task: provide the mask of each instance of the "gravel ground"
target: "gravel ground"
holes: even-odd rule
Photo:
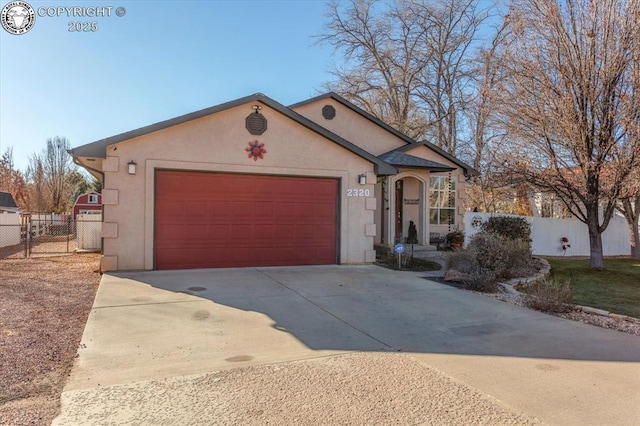
[[[419,363],[408,355],[396,353],[352,353],[337,356],[263,366],[247,367],[201,375],[150,381],[68,392],[63,397],[63,416],[54,425],[116,425],[121,424],[144,425],[236,425],[277,425],[324,424],[357,425],[372,424],[469,425],[542,425],[537,419],[519,413],[436,370]]]
[[[99,254],[84,254],[32,259],[16,258],[0,259],[0,425],[49,425],[59,411],[60,396],[77,351],[84,327],[98,287],[100,276],[96,271],[99,264]]]

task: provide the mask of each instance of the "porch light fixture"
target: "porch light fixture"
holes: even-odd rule
[[[136,173],[136,171],[137,163],[132,160],[128,164],[128,174],[131,175],[135,175]]]
[[[358,183],[361,185],[366,185],[367,181],[367,177],[366,174],[363,173],[358,175]]]

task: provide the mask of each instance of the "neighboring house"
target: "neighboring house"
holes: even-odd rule
[[[374,244],[392,245],[407,236],[410,222],[415,223],[419,244],[429,245],[429,232],[446,233],[450,230],[463,227],[465,179],[477,171],[428,142],[414,141],[334,93],[330,93],[287,107],[260,93],[78,147],[70,151],[75,160],[103,182],[102,200],[104,209],[102,270],[160,269],[321,264],[355,264],[375,261]]]
[[[90,192],[80,195],[76,200],[73,209],[73,216],[74,220],[79,214],[102,214],[102,194],[95,192]]]
[[[12,196],[9,192],[4,192],[0,191],[0,213],[19,213],[19,209]]]

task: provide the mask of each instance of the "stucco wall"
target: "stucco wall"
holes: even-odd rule
[[[366,197],[347,197],[347,188],[368,189],[372,195],[376,178],[373,164],[266,106],[261,112],[268,121],[268,130],[260,136],[251,135],[245,128],[245,118],[252,112],[251,103],[107,147],[107,159],[103,162],[105,172],[104,193],[110,196],[104,198],[104,255],[102,264],[103,270],[153,269],[154,195],[154,178],[156,169],[174,169],[240,173],[333,177],[341,179],[339,220],[340,232],[339,252],[341,263],[361,263],[374,260],[372,252],[375,231],[374,216],[375,203],[366,203]],[[264,143],[267,151],[264,159],[256,161],[248,158],[245,149],[253,139]],[[127,173],[127,162],[134,160],[137,164],[137,174],[132,176]],[[357,183],[358,175],[368,171],[368,184],[363,186]]]
[[[373,154],[377,156],[402,146],[408,145],[407,143],[384,129],[374,124],[369,120],[334,100],[330,98],[326,98],[298,107],[294,110],[300,114],[319,124],[327,129]],[[333,119],[325,119],[322,114],[322,108],[326,105],[333,105],[337,113]]]

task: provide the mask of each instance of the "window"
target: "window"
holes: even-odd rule
[[[429,223],[433,225],[450,225],[455,224],[456,202],[456,182],[454,178],[448,177],[430,177],[430,186]]]
[[[88,203],[91,204],[97,204],[98,202],[98,195],[96,194],[89,194],[88,197]]]

